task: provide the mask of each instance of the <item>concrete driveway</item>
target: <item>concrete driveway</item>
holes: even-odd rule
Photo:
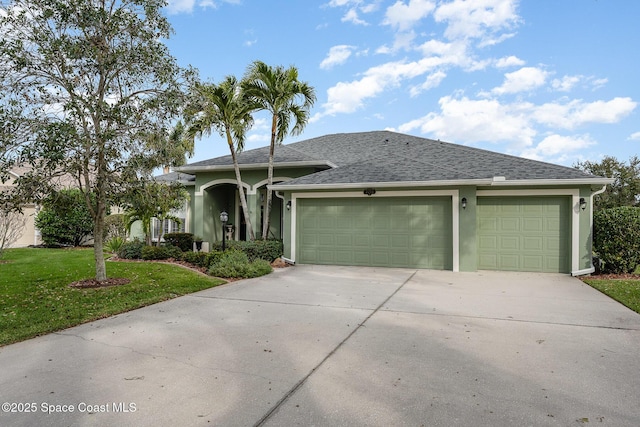
[[[583,425],[640,426],[640,316],[568,275],[519,273],[458,273],[422,270],[297,266],[261,278],[233,283],[21,343],[0,348],[0,401],[9,403],[0,414],[1,426],[106,426],[248,426],[252,425],[291,426],[379,425],[384,426],[560,426]]]

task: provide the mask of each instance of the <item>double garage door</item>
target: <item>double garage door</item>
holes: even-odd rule
[[[570,272],[571,264],[571,206],[569,197],[478,197],[477,213],[478,269],[513,271],[557,272],[564,273]]]
[[[297,261],[306,264],[319,264],[452,269],[452,224],[451,197],[369,197],[365,198],[322,198],[297,199]]]
[[[451,197],[372,197],[368,198],[302,198],[297,200],[296,262],[307,264],[323,264],[423,268],[449,270],[453,269],[452,216]],[[571,268],[571,208],[570,197],[532,197],[478,197],[476,215],[477,269],[482,270],[531,271],[567,273]],[[463,246],[468,237],[463,231],[460,241]]]

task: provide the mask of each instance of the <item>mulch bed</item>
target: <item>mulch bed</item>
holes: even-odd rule
[[[94,279],[89,279],[73,282],[69,286],[73,288],[100,288],[107,287],[124,285],[130,283],[131,280],[127,278],[108,278],[101,281]]]
[[[129,283],[131,279],[123,278],[107,278],[106,280],[100,281],[93,279],[87,279],[71,283],[69,286],[73,288],[87,289],[88,288],[98,288],[124,285]],[[153,262],[169,264],[173,264],[196,271],[207,276],[207,268],[195,266],[194,265],[186,262],[173,259],[151,261],[153,260],[133,260],[121,259],[117,257],[111,257],[108,261],[127,262]],[[280,259],[278,259],[271,264],[273,268],[286,268],[291,266]],[[239,280],[241,279],[234,279],[226,278],[225,280],[229,282]]]

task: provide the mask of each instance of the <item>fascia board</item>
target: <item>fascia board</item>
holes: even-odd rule
[[[420,181],[386,182],[346,183],[326,184],[314,184],[296,185],[276,184],[269,187],[271,190],[284,191],[317,190],[322,190],[333,189],[337,190],[354,189],[360,189],[364,187],[386,188],[409,187],[476,186],[564,186],[591,185],[604,185],[613,183],[614,179],[605,178],[563,179],[540,179],[518,180],[496,180],[490,178],[488,179]]]
[[[190,166],[183,166],[174,168],[175,171],[184,172],[206,172],[229,171],[234,171],[234,165],[218,165]],[[273,164],[274,168],[284,168],[307,167],[322,166],[332,168],[338,167],[334,163],[327,161],[298,161],[296,162],[277,162]],[[251,164],[239,164],[240,170],[244,170],[267,169],[269,165],[266,163],[253,163]]]

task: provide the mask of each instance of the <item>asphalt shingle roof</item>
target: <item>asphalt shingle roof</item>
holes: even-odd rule
[[[508,180],[564,180],[598,178],[577,169],[498,153],[466,146],[387,131],[373,131],[371,132],[332,134],[277,147],[274,158],[276,168],[279,163],[305,162],[314,161],[320,164],[332,164],[336,167],[279,184],[283,186],[331,184],[413,182],[491,179],[495,177],[504,177]],[[265,164],[268,160],[268,147],[242,152],[238,157],[240,165]],[[186,171],[196,171],[198,167],[232,165],[231,156],[225,156],[187,165]]]

